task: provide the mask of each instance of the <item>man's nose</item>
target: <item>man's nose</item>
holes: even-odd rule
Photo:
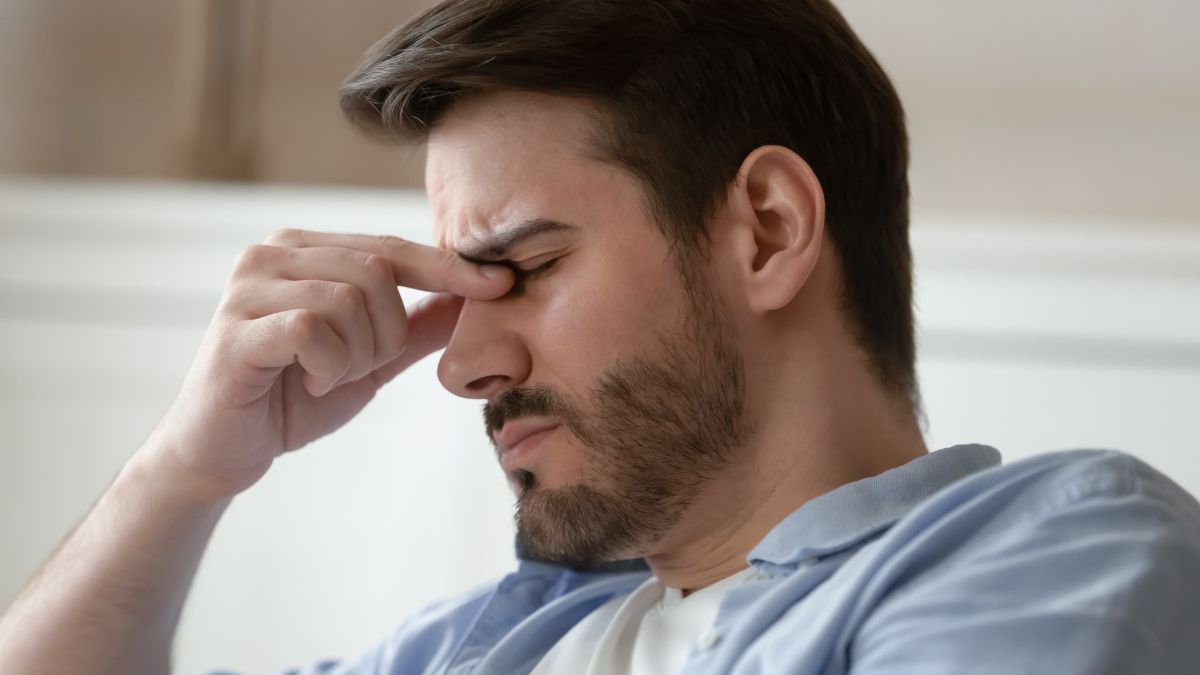
[[[530,353],[521,336],[506,327],[503,307],[497,303],[467,299],[464,303],[455,330],[439,362],[438,378],[447,390],[460,397],[490,399],[500,392],[524,382],[529,376],[531,365]]]

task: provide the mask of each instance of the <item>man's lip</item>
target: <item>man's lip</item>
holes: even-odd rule
[[[555,432],[560,426],[554,426],[534,433],[521,440],[514,445],[500,452],[499,459],[500,466],[505,473],[511,473],[519,469],[532,470],[537,464],[536,459],[539,447],[543,444],[544,439]]]
[[[537,433],[549,430],[561,425],[561,421],[556,418],[544,417],[529,417],[506,421],[502,427],[493,434],[493,438],[501,455],[514,448],[524,440]]]

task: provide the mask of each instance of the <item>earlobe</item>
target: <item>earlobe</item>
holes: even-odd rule
[[[742,211],[744,229],[740,234],[744,252],[740,263],[747,303],[755,313],[763,314],[780,309],[790,304],[811,277],[819,257],[823,237],[824,211],[823,191],[814,172],[799,155],[782,146],[763,146],[753,151],[743,163],[733,189],[742,192],[737,200],[747,207]]]

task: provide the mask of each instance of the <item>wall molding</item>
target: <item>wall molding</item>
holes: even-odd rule
[[[419,191],[204,183],[131,183],[67,180],[3,180],[0,189],[0,319],[76,325],[138,326],[202,331],[215,308],[234,260],[242,249],[278,227],[393,234],[428,243],[431,213]],[[1087,226],[1079,222],[918,219],[913,229],[922,360],[947,358],[1193,369],[1200,366],[1200,230],[1177,225]]]

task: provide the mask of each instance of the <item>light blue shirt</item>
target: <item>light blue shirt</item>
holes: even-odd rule
[[[928,675],[976,673],[1197,675],[1200,671],[1200,504],[1182,488],[1140,460],[1121,452],[1084,450],[1047,454],[1004,465],[995,448],[964,444],[928,454],[887,472],[845,485],[805,503],[776,526],[747,556],[757,579],[727,592],[714,625],[716,638],[692,649],[683,674],[901,674]],[[628,594],[649,575],[639,560],[584,572],[532,560],[521,560],[516,571],[501,580],[418,612],[369,653],[341,664],[327,663],[288,673],[343,675],[515,675],[528,673],[559,638],[591,611],[615,596]]]

